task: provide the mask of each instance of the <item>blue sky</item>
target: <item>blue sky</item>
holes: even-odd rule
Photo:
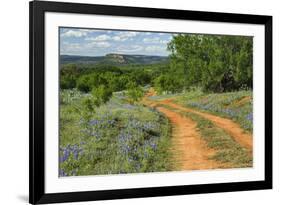
[[[171,39],[173,34],[168,33],[140,32],[125,31],[103,30],[86,29],[66,28],[60,28],[60,54],[76,55],[87,56],[101,56],[105,55],[109,53],[132,54],[153,55],[166,56],[170,54],[167,50],[167,44]]]

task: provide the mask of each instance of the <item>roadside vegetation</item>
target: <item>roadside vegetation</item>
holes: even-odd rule
[[[167,119],[160,113],[153,109],[148,108],[136,103],[134,105],[130,104],[124,92],[113,93],[110,99],[106,98],[101,98],[108,100],[97,107],[95,104],[95,96],[91,94],[87,94],[74,90],[63,90],[60,95],[60,167],[59,176],[97,175],[110,174],[118,174],[163,171],[167,171],[171,170],[169,159],[170,159],[168,148],[170,144],[170,126]]]
[[[205,94],[201,92],[197,92],[185,94],[178,98],[177,102],[182,105],[211,113],[234,120],[235,122],[239,123],[242,128],[251,133],[253,128],[253,98],[251,90],[245,90],[241,91],[221,93]]]

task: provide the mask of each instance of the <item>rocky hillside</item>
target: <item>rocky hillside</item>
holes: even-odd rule
[[[110,64],[118,65],[139,64],[148,64],[163,63],[168,61],[168,57],[164,56],[158,56],[138,55],[128,55],[112,53],[104,56],[85,56],[65,55],[61,55],[60,58],[60,63],[63,64],[67,64],[71,63],[78,64]]]

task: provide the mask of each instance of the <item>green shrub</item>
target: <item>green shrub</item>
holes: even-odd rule
[[[102,85],[96,88],[93,88],[92,92],[93,100],[94,104],[97,106],[99,106],[105,103],[111,98],[112,94],[112,90],[109,88],[105,87],[105,85]]]
[[[144,95],[144,92],[141,87],[136,84],[137,83],[131,82],[130,82],[128,86],[127,94],[128,100],[129,98],[129,103],[134,104],[134,103],[139,101]]]
[[[183,80],[179,77],[173,75],[167,74],[162,74],[154,80],[154,85],[158,93],[164,93],[162,92],[170,93],[174,93],[182,91],[183,87]]]
[[[91,90],[90,77],[88,75],[84,75],[80,77],[77,82],[77,86],[78,90],[82,91],[83,92],[88,92]]]

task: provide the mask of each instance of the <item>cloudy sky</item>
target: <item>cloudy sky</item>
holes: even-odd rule
[[[166,33],[139,32],[125,31],[102,30],[86,29],[64,28],[60,28],[60,53],[63,54],[73,55],[92,56],[101,56],[105,55],[109,53],[132,54],[153,55],[166,56],[170,54],[167,50],[167,43],[172,39],[172,34]]]

